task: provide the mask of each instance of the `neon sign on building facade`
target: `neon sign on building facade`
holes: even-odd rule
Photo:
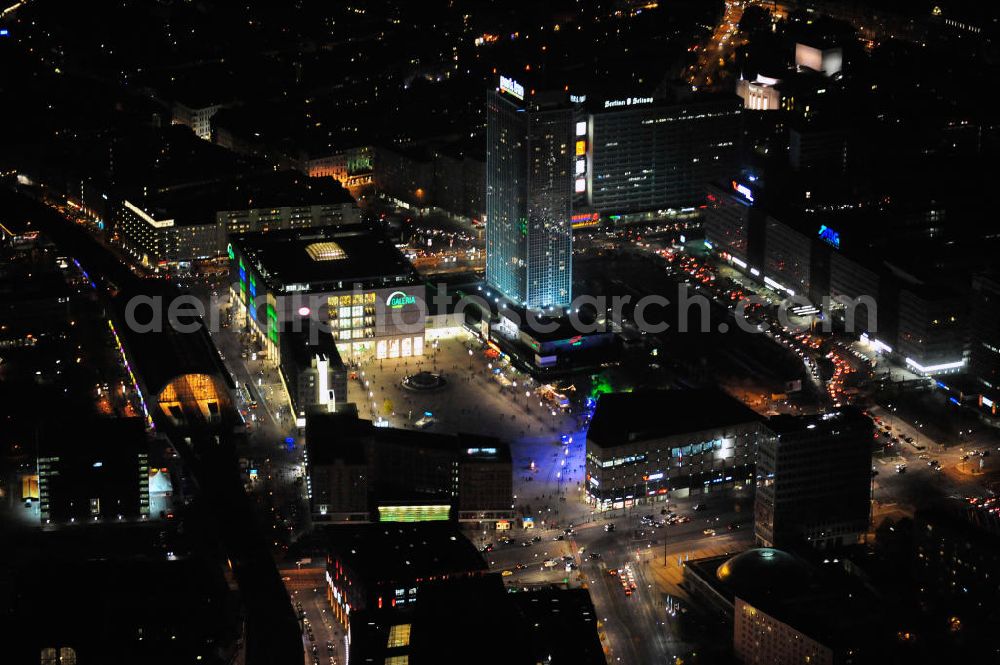
[[[393,309],[398,309],[416,302],[415,296],[407,294],[401,291],[395,291],[389,295],[386,301],[386,306]]]
[[[499,86],[501,91],[510,94],[520,100],[524,100],[524,87],[514,79],[501,75]]]
[[[840,249],[840,233],[830,228],[825,225],[821,225],[818,232],[818,237],[835,248]]]

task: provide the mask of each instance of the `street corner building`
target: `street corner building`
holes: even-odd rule
[[[281,337],[288,331],[316,330],[318,334],[332,336],[338,354],[345,362],[422,356],[424,352],[424,332],[426,319],[425,288],[412,266],[395,246],[385,237],[356,226],[333,227],[232,235],[229,245],[231,294],[242,322],[258,341],[269,363],[277,365],[281,363]]]
[[[873,425],[871,419],[852,406],[814,416],[775,415],[768,420],[766,435],[761,439],[757,457],[757,488],[755,500],[755,539],[764,546],[787,548],[804,544],[820,549],[855,544],[868,531],[871,514]]]
[[[370,421],[359,419],[354,405],[348,404],[336,413],[311,412],[306,419],[308,472],[314,522],[416,522],[453,520],[486,528],[506,528],[513,519],[512,465],[509,447],[495,438],[464,434],[448,434],[374,426]]]
[[[753,482],[754,458],[759,440],[766,433],[759,415],[719,389],[691,390],[646,390],[629,393],[610,393],[600,396],[587,436],[586,449],[587,493],[589,502],[600,510],[618,509],[636,504],[687,496]]]

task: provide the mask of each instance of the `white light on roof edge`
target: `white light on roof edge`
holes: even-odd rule
[[[961,368],[965,365],[965,360],[951,362],[928,366],[921,365],[908,356],[905,361],[908,366],[912,367],[922,373],[929,374],[935,372]]]

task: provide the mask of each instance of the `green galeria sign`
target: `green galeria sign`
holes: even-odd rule
[[[386,301],[386,307],[394,309],[398,309],[411,304],[415,304],[416,301],[415,296],[407,294],[401,291],[397,291],[390,294]]]

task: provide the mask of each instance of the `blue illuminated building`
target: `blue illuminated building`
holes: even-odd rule
[[[486,201],[487,223],[486,236],[487,256],[486,279],[488,285],[518,305],[533,309],[568,306],[572,297],[572,237],[571,220],[573,151],[573,109],[557,100],[550,104],[524,98],[524,88],[515,81],[501,77],[501,86],[487,95]]]

